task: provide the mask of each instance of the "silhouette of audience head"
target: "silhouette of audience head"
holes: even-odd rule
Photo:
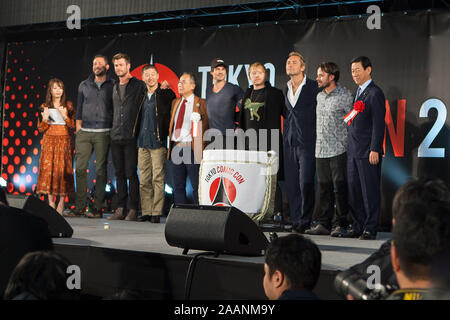
[[[5,300],[68,300],[77,299],[79,292],[76,290],[70,290],[67,286],[69,261],[61,255],[53,251],[38,251],[28,253],[23,257],[15,268],[9,280],[7,288],[4,296]]]
[[[392,207],[393,225],[395,225],[395,220],[404,210],[401,209],[404,205],[416,199],[421,198],[423,202],[429,203],[437,201],[444,201],[448,200],[449,190],[446,185],[442,180],[430,179],[421,178],[423,179],[416,179],[409,181],[400,187],[397,191],[394,197]]]
[[[443,182],[438,180],[421,179],[410,181],[401,187],[394,198],[393,211],[395,222],[393,229],[393,240],[391,248],[391,255],[392,263],[400,288],[421,288],[426,289],[431,286],[431,267],[435,255],[450,246],[450,192]]]
[[[295,292],[311,292],[315,286],[319,277],[321,266],[321,255],[320,251],[314,242],[298,234],[293,234],[286,236],[277,238],[270,243],[266,251],[264,268],[265,274],[263,284],[266,296],[272,300],[279,299],[286,291]],[[296,295],[301,299],[302,294]]]

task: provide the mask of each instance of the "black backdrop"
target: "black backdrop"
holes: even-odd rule
[[[341,83],[354,91],[355,87],[350,75],[350,61],[354,56],[365,55],[371,58],[373,66],[373,79],[384,91],[388,108],[386,138],[386,153],[383,164],[381,225],[389,225],[392,198],[397,188],[413,176],[425,176],[438,177],[450,183],[449,160],[450,141],[447,108],[450,103],[450,94],[448,86],[450,82],[450,11],[438,12],[421,12],[413,14],[382,16],[380,30],[369,30],[366,26],[366,18],[339,19],[207,29],[203,28],[140,34],[71,39],[60,39],[36,42],[9,43],[7,49],[2,168],[2,176],[10,182],[10,190],[19,193],[30,193],[36,183],[41,137],[36,130],[38,106],[44,101],[46,84],[51,77],[58,77],[64,81],[69,99],[75,102],[78,84],[91,73],[91,60],[95,54],[102,53],[111,58],[116,52],[127,52],[131,57],[132,70],[150,61],[164,65],[178,75],[184,71],[192,71],[198,75],[197,94],[203,96],[206,85],[211,79],[207,69],[212,58],[222,57],[229,66],[228,77],[245,89],[249,85],[246,73],[249,64],[255,61],[266,63],[271,73],[271,81],[279,88],[284,88],[288,78],[285,73],[285,62],[287,54],[293,50],[301,52],[307,60],[306,76],[315,79],[316,67],[321,61],[335,61],[341,68]],[[108,175],[113,178],[114,172],[110,161]],[[91,165],[90,179],[91,185],[95,176]],[[428,150],[424,142],[426,136],[431,143]],[[170,74],[164,71],[163,78]],[[427,105],[431,110],[425,112]],[[424,116],[420,117],[421,108]]]

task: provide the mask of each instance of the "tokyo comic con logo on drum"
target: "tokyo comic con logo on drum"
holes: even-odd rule
[[[232,206],[232,205],[236,198],[236,188],[232,181],[222,176],[217,178],[211,183],[209,191],[210,200],[212,205],[217,206]]]

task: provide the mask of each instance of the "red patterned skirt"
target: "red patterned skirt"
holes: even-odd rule
[[[38,194],[67,195],[74,192],[73,161],[73,143],[72,138],[66,126],[60,125],[50,125],[48,130],[44,134],[41,147],[41,152],[39,164],[39,169],[36,193]]]

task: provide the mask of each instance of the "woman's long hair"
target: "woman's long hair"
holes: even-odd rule
[[[65,88],[63,83],[61,79],[55,78],[51,78],[48,84],[47,90],[45,103],[46,107],[50,108],[54,108],[53,104],[52,89],[53,85],[56,84],[63,90],[63,93],[61,97],[61,105],[65,107],[67,107],[66,102],[66,95]]]

